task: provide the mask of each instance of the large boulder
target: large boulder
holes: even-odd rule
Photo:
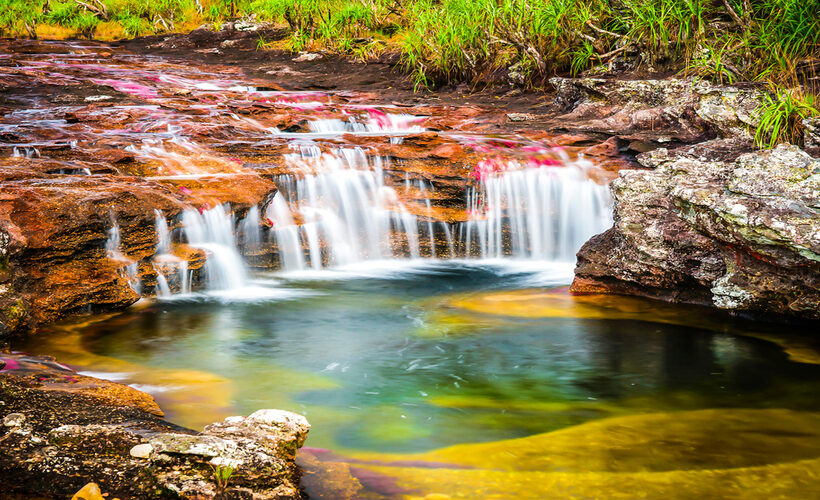
[[[777,315],[820,320],[820,162],[795,146],[781,145],[774,150],[748,153],[729,160],[709,153],[720,149],[720,141],[670,153],[662,149],[640,156],[639,161],[650,170],[622,171],[612,186],[615,203],[615,226],[587,242],[579,252],[573,292],[618,293],[648,296],[671,301],[710,305],[736,313],[759,315]]]
[[[115,498],[243,498],[266,499],[302,498],[299,486],[300,471],[295,463],[296,450],[304,444],[310,426],[303,416],[280,410],[260,410],[247,417],[234,416],[208,426],[200,434],[159,419],[160,411],[150,396],[130,387],[78,374],[50,358],[0,354],[4,363],[0,380],[0,438],[4,446],[0,459],[0,473],[16,479],[7,485],[7,493],[40,498],[68,498],[91,480]]]

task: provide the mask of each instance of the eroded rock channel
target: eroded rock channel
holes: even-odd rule
[[[749,140],[761,91],[682,80],[628,81],[554,79],[550,98],[451,92],[421,97],[366,85],[326,90],[299,88],[309,63],[219,64],[212,52],[162,53],[164,46],[1,40],[0,62],[0,337],[38,332],[2,355],[3,469],[21,479],[11,487],[19,495],[68,496],[92,479],[119,497],[398,498],[429,495],[539,497],[555,486],[594,496],[614,476],[626,492],[635,481],[667,496],[676,482],[701,485],[705,495],[738,478],[778,477],[786,492],[802,490],[801,474],[816,465],[820,447],[815,431],[786,443],[767,438],[788,428],[813,429],[817,409],[795,381],[820,382],[812,339],[786,339],[723,314],[799,323],[820,320],[820,164],[807,126],[807,152],[787,145],[768,152],[754,151]],[[723,446],[747,457],[735,462],[710,448],[697,456],[673,450],[653,464],[640,455],[641,443],[674,440],[690,452],[721,431],[728,434]],[[259,400],[309,414],[317,443],[299,456],[304,478],[294,461],[310,426],[299,414],[260,409]],[[781,410],[759,410],[761,393],[786,386]],[[740,376],[747,366],[776,371],[780,387]],[[675,352],[683,335],[691,360],[678,363],[671,354],[655,367],[649,352]],[[596,447],[626,457],[615,466],[590,459]],[[637,340],[633,323],[657,326],[656,338]],[[612,426],[634,429],[625,442],[606,441]],[[125,384],[147,390],[187,429],[167,422],[151,396]],[[702,388],[705,380],[716,375],[733,396]],[[589,457],[571,450],[580,435],[588,436]],[[676,306],[608,294],[635,295],[688,306]],[[767,435],[747,444],[735,435]]]

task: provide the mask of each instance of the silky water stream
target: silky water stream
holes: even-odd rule
[[[138,279],[131,261],[120,252],[120,229],[112,222],[107,255],[127,264],[129,283],[150,297],[124,312],[54,326],[16,349],[55,356],[82,372],[128,384],[153,394],[170,420],[196,429],[227,416],[278,407],[304,414],[313,426],[300,456],[306,492],[313,498],[569,498],[820,497],[817,475],[820,457],[820,356],[814,343],[794,331],[785,336],[777,327],[728,319],[709,310],[664,304],[636,298],[568,294],[576,251],[588,238],[612,225],[607,180],[594,179],[596,164],[582,155],[516,135],[451,134],[447,140],[472,151],[467,169],[421,176],[418,167],[375,151],[389,147],[395,156],[405,136],[424,132],[423,119],[387,106],[332,104],[336,96],[264,91],[166,63],[158,79],[149,64],[139,67],[140,83],[123,84],[114,62],[86,68],[72,61],[71,73],[105,71],[111,80],[93,80],[150,103],[127,111],[145,122],[134,129],[96,131],[142,160],[172,170],[157,181],[237,174],[202,170],[231,163],[218,152],[252,143],[237,163],[275,178],[278,194],[238,216],[228,206],[190,207],[173,221],[156,212],[156,251],[148,265],[157,274],[152,294]],[[309,114],[335,106],[333,118],[319,114],[301,131],[289,131],[226,111],[219,102],[254,98]],[[158,107],[165,85],[174,85],[174,98],[210,94],[190,117]],[[208,150],[194,142],[205,127],[229,129],[231,141]],[[208,256],[196,279],[188,261],[173,252],[182,243]],[[460,200],[441,195],[456,177]],[[37,126],[31,111],[13,130]],[[66,135],[93,133],[75,125]],[[93,112],[121,113],[120,106]],[[48,122],[56,130],[70,125]]]

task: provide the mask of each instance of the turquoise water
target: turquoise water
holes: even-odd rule
[[[260,277],[254,287],[227,295],[196,294],[130,311],[81,328],[82,351],[142,367],[107,375],[153,393],[172,420],[195,427],[226,414],[248,414],[260,408],[277,407],[305,414],[313,425],[307,446],[336,449],[410,453],[462,443],[503,440],[555,430],[602,418],[655,411],[772,407],[809,410],[819,409],[820,366],[793,362],[777,344],[751,337],[725,321],[716,321],[711,329],[655,321],[650,301],[638,319],[573,317],[573,310],[541,317],[517,317],[466,309],[455,304],[488,294],[537,286],[572,301],[558,284],[566,279],[566,267],[545,264],[537,275],[532,272],[537,263],[524,266],[430,261],[417,264],[377,263],[341,270],[291,275],[273,274]],[[144,374],[160,370],[186,370],[213,375],[226,381],[210,394],[206,386],[195,395],[186,390],[191,375],[175,380],[173,372],[158,383]],[[105,362],[56,355],[86,371],[107,372]]]

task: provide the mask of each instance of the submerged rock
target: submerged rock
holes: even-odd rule
[[[591,239],[580,250],[572,291],[642,295],[670,301],[704,304],[739,313],[789,316],[808,319],[820,319],[820,162],[795,146],[781,145],[771,151],[748,153],[731,160],[711,160],[710,150],[722,145],[717,141],[671,153],[663,149],[639,156],[639,161],[653,170],[623,171],[612,187],[615,203],[615,223],[613,228]]]

